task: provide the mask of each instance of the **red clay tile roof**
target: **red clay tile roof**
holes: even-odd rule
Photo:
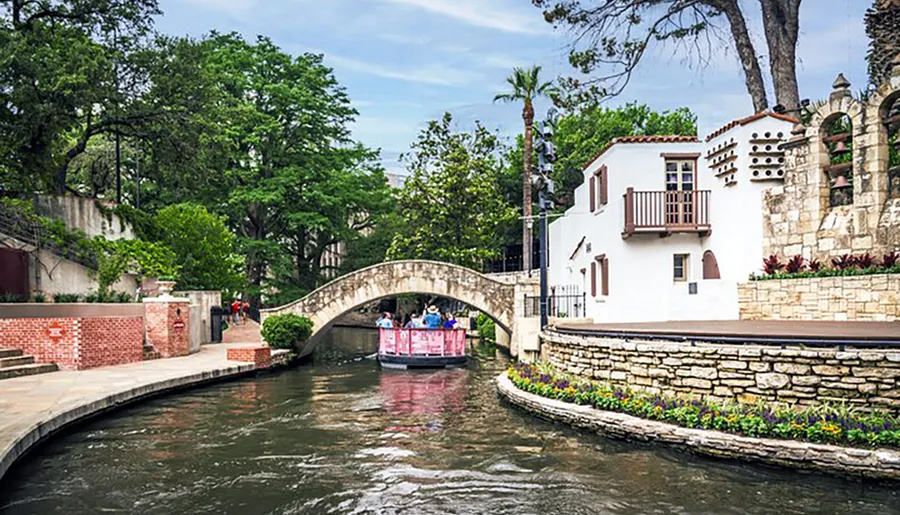
[[[708,142],[735,127],[745,125],[766,117],[770,117],[796,124],[799,120],[785,115],[769,112],[761,112],[741,119],[735,120],[727,124],[708,135],[705,141]]]
[[[698,136],[665,135],[641,135],[637,136],[628,136],[615,138],[606,145],[581,169],[584,170],[599,158],[603,154],[616,144],[631,144],[654,143],[695,143],[699,142]]]

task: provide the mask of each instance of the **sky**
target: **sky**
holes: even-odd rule
[[[381,149],[382,161],[388,172],[404,173],[399,154],[406,152],[428,120],[439,118],[445,110],[452,113],[460,129],[471,128],[476,119],[510,140],[522,130],[521,105],[492,102],[495,95],[506,90],[505,80],[514,66],[542,65],[546,80],[573,73],[566,60],[572,35],[544,22],[541,11],[528,0],[159,0],[164,14],[157,22],[157,28],[167,34],[200,37],[212,30],[240,33],[250,40],[261,34],[268,36],[287,53],[321,52],[360,113],[352,127],[354,138],[373,148]],[[734,49],[725,42],[722,50],[704,69],[690,64],[677,50],[661,47],[651,49],[623,94],[607,102],[611,107],[636,100],[660,111],[686,106],[696,112],[701,136],[734,119],[753,114]],[[801,7],[798,79],[802,98],[825,99],[838,72],[843,72],[857,92],[866,85],[865,53],[867,46],[863,18],[869,0],[806,0]],[[766,50],[756,1],[745,0],[746,14],[759,54]],[[550,105],[544,101],[536,106],[539,120]]]

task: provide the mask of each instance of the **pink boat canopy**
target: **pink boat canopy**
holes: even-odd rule
[[[466,348],[466,331],[462,329],[402,329],[398,328],[390,329],[381,328],[380,331],[379,354],[389,356],[433,356],[438,357],[465,356]]]

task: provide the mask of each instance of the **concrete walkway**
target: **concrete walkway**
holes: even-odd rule
[[[260,324],[248,318],[237,325],[231,325],[228,329],[223,332],[223,343],[253,343],[257,344],[262,343]]]
[[[255,364],[226,361],[226,348],[246,346],[246,344],[204,345],[199,352],[186,357],[148,361],[112,367],[106,367],[80,371],[65,371],[4,380],[0,381],[0,480],[15,461],[38,442],[71,423],[156,393],[249,373],[255,370]]]

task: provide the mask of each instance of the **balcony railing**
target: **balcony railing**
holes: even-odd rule
[[[625,217],[625,226],[623,232],[623,239],[638,233],[653,233],[665,236],[674,233],[697,233],[701,236],[707,235],[711,230],[709,213],[710,191],[635,191],[629,187],[624,195]]]

